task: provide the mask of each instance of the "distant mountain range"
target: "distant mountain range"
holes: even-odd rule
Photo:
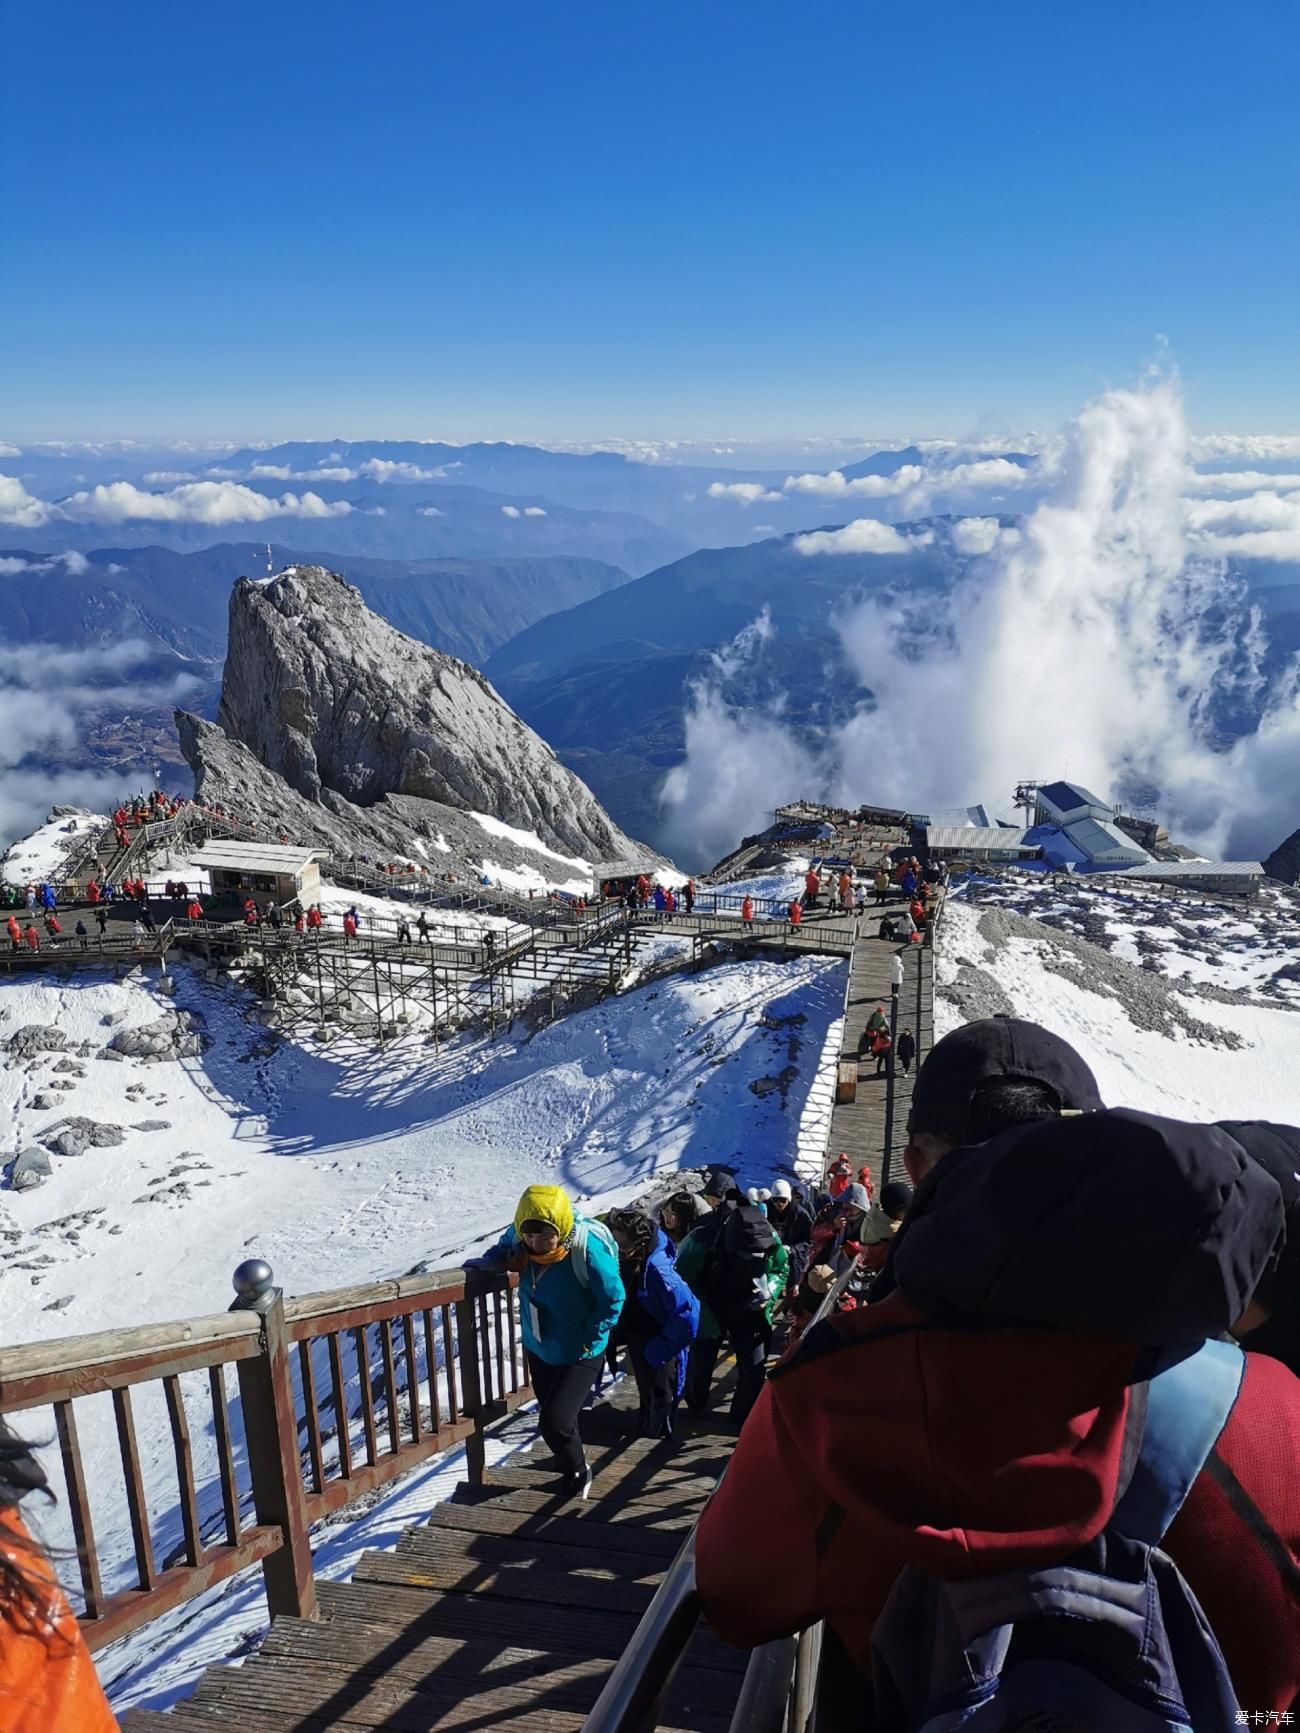
[[[292,565],[332,564],[361,591],[369,606],[408,635],[478,666],[511,637],[541,618],[628,582],[627,572],[603,562],[566,556],[492,560],[442,559],[399,561],[296,550],[275,542],[224,543],[190,553],[158,546],[97,548],[80,557],[51,556],[31,547],[0,548],[7,642],[57,644],[74,647],[133,638],[155,642],[184,658],[219,664],[225,653],[229,591],[236,579]]]

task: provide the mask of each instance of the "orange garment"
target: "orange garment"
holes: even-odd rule
[[[42,1604],[36,1609],[7,1608],[0,1633],[0,1733],[118,1733],[118,1723],[109,1708],[84,1639],[47,1561],[40,1554],[6,1544],[16,1536],[27,1541],[27,1532],[15,1511],[0,1512],[0,1545],[37,1586]]]

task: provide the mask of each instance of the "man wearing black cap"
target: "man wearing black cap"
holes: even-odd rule
[[[1071,1114],[1099,1111],[1103,1105],[1093,1071],[1065,1040],[1034,1022],[997,1015],[962,1026],[936,1042],[917,1074],[909,1110],[904,1161],[913,1183],[918,1185],[946,1154],[964,1144],[977,1143],[1013,1125]]]
[[[942,1584],[995,1583],[1004,1573],[1051,1568],[1104,1541],[1148,1441],[1157,1375],[1185,1362],[1229,1364],[1233,1381],[1221,1408],[1205,1401],[1204,1442],[1161,1543],[1196,1597],[1221,1648],[1239,1703],[1265,1712],[1289,1710],[1300,1692],[1300,1380],[1266,1354],[1238,1354],[1219,1343],[1275,1266],[1284,1224],[1278,1183],[1225,1130],[1101,1107],[1092,1078],[1075,1055],[996,1019],[999,1030],[937,1045],[915,1132],[946,1139],[890,1249],[894,1290],[880,1302],[824,1321],[770,1377],[696,1533],[696,1578],[706,1618],[723,1639],[749,1647],[792,1634],[822,1619],[861,1677],[871,1674],[872,1636],[899,1574],[909,1567]],[[953,1146],[1004,1085],[1042,1084],[1048,1112],[963,1148]],[[781,1536],[781,1571],[770,1571],[771,1535]]]

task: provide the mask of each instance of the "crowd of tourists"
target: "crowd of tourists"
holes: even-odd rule
[[[664,1439],[709,1408],[720,1352],[734,1355],[735,1454],[698,1527],[695,1565],[705,1612],[716,1632],[748,1648],[826,1621],[823,1681],[829,1724],[900,1732],[926,1726],[933,1703],[1022,1705],[1074,1729],[1232,1727],[1242,1704],[1279,1718],[1300,1704],[1300,1129],[1249,1121],[1198,1125],[1104,1104],[1091,1069],[1067,1043],[1036,1025],[1001,1016],[955,1030],[931,1051],[914,1083],[902,1178],[876,1188],[870,1168],[838,1155],[818,1188],[783,1177],[745,1191],[724,1166],[659,1205],[582,1218],[559,1187],[529,1188],[500,1244],[472,1268],[520,1270],[523,1326],[546,1439],[562,1472],[562,1492],[585,1498],[591,1481],[578,1423],[611,1355],[625,1353],[638,1390],[637,1432]]]

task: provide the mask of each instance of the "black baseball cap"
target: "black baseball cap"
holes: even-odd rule
[[[988,1079],[1013,1080],[1043,1085],[1055,1095],[1060,1113],[1096,1112],[1104,1107],[1093,1072],[1079,1054],[1061,1037],[1030,1021],[1000,1015],[967,1024],[949,1033],[934,1046],[916,1075],[907,1125],[908,1131],[961,1137],[975,1090]]]

